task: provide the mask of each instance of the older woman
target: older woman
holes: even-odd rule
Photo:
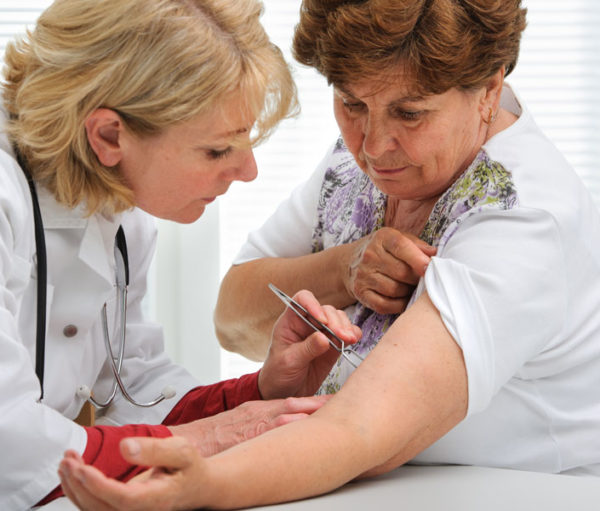
[[[365,0],[304,0],[295,40],[296,56],[323,73],[334,88],[334,108],[342,136],[313,180],[250,242],[268,258],[247,264],[255,270],[252,284],[269,279],[279,286],[309,285],[319,294],[348,293],[342,274],[346,244],[377,244],[375,230],[383,231],[381,266],[401,265],[397,275],[389,274],[387,296],[401,295],[393,281],[404,281],[403,260],[422,276],[406,310],[395,321],[375,316],[360,307],[363,327],[385,332],[379,341],[364,346],[365,361],[348,377],[333,371],[329,384],[341,390],[313,415],[204,460],[180,440],[128,439],[121,447],[128,460],[162,467],[127,485],[109,481],[70,452],[60,467],[65,491],[84,509],[143,509],[156,499],[166,509],[201,507],[233,508],[305,497],[330,490],[358,476],[380,473],[407,462],[469,464],[558,473],[600,474],[600,396],[596,390],[600,384],[600,217],[584,186],[554,146],[547,140],[503,77],[514,68],[526,15],[518,0]],[[414,240],[417,235],[435,249],[435,254]],[[286,245],[285,254],[267,249]]]
[[[150,215],[181,222],[193,222],[234,180],[249,181],[257,175],[252,146],[294,108],[294,87],[286,64],[259,24],[261,5],[253,0],[57,0],[41,16],[35,29],[26,38],[8,46],[0,112],[0,318],[0,436],[2,440],[0,509],[28,509],[50,493],[45,502],[59,494],[57,469],[65,449],[73,449],[108,476],[125,480],[141,469],[119,457],[119,439],[133,435],[187,437],[207,456],[276,426],[303,417],[321,406],[325,399],[257,401],[288,396],[312,396],[338,355],[320,333],[306,339],[309,329],[291,313],[275,328],[273,356],[260,373],[205,387],[164,355],[161,329],[144,318],[141,305],[156,235]],[[341,312],[321,307],[307,292],[297,298],[351,343],[358,333]],[[82,427],[73,421],[86,401],[99,408],[97,425]],[[113,356],[104,345],[112,342]],[[123,387],[117,391],[119,372]]]

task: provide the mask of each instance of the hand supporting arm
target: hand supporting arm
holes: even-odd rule
[[[467,408],[467,379],[462,352],[445,327],[438,313],[426,294],[395,322],[379,344],[339,392],[322,408],[309,418],[272,431],[208,459],[202,458],[182,440],[154,441],[146,439],[127,440],[123,445],[123,456],[139,463],[167,467],[168,471],[156,469],[128,485],[109,480],[75,459],[66,459],[61,466],[61,476],[67,487],[66,492],[85,509],[98,504],[96,495],[101,495],[107,509],[142,509],[141,503],[163,502],[166,509],[179,509],[203,506],[226,508],[242,507],[303,498],[329,491],[364,473],[376,473],[400,465],[441,437],[464,418]]]

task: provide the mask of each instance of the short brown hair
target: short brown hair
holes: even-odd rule
[[[416,91],[421,94],[438,94],[455,87],[466,89],[482,86],[488,78],[504,66],[508,75],[514,68],[519,54],[521,34],[525,27],[526,9],[521,8],[521,0],[302,0],[300,21],[296,28],[293,46],[294,56],[299,62],[315,68],[327,78],[328,82],[338,86],[380,75],[382,70],[396,70],[400,64],[414,80]]]
[[[280,120],[296,110],[296,90],[288,67],[279,49],[271,43],[260,22],[262,3],[256,0],[56,0],[40,17],[34,30],[7,46],[3,88],[3,101],[10,117],[6,130],[11,141],[25,159],[34,178],[53,192],[58,202],[70,208],[84,202],[90,214],[97,210],[120,211],[133,206],[133,195],[115,168],[106,167],[100,163],[88,143],[85,128],[85,120],[97,107],[109,108],[119,113],[128,129],[139,136],[150,136],[220,105],[232,95],[240,95],[256,118],[253,141],[264,139]]]

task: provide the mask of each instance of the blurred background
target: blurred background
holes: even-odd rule
[[[338,134],[331,108],[332,94],[324,79],[311,70],[294,63],[290,53],[291,38],[298,16],[301,0],[263,0],[265,7],[263,22],[272,39],[283,51],[293,70],[298,87],[302,111],[298,117],[284,122],[273,136],[255,151],[259,172],[258,178],[253,183],[234,183],[228,194],[209,206],[201,219],[194,224],[185,226],[159,220],[159,241],[146,306],[148,314],[164,325],[167,352],[205,383],[235,376],[258,369],[261,365],[220,349],[214,333],[212,319],[219,283],[250,230],[257,228],[292,190],[308,177]],[[547,136],[554,141],[586,183],[596,202],[600,206],[600,30],[600,2],[596,0],[523,0],[523,5],[528,8],[528,25],[523,38],[520,61],[508,81],[518,92]],[[7,41],[32,26],[40,12],[53,2],[46,0],[0,0],[0,51],[2,55]]]

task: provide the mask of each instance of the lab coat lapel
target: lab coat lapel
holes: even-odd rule
[[[79,229],[84,231],[79,247],[72,246],[73,249],[78,251],[78,258],[87,266],[102,278],[111,288],[114,280],[114,270],[111,270],[109,261],[113,258],[107,258],[107,254],[111,254],[118,225],[111,222],[99,220],[98,215],[85,216],[85,205],[81,204],[73,209],[66,208],[58,203],[46,188],[39,187],[38,192],[45,230]]]
[[[80,247],[79,254],[79,258],[112,286],[115,278],[115,271],[109,267],[109,260],[106,254],[111,254],[114,249],[114,242],[117,226],[115,227],[114,232],[108,232],[102,229],[97,216],[92,216],[87,219],[87,226]]]

